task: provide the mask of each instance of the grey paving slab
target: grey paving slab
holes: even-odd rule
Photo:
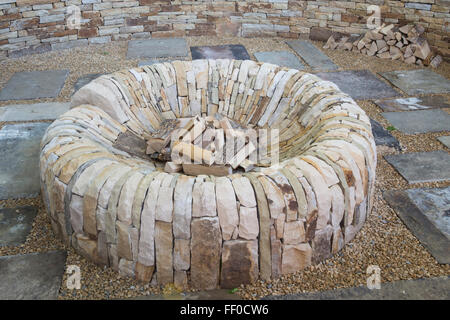
[[[53,300],[57,299],[59,289],[61,285],[67,255],[65,251],[53,251],[42,253],[33,253],[21,255],[5,256],[0,256],[0,300]]]
[[[433,110],[421,110],[415,111],[393,112],[383,112],[382,116],[386,118],[392,125],[402,132],[409,134],[427,133],[431,132],[450,131],[450,116],[447,112],[437,109]]]
[[[0,108],[0,122],[17,121],[47,120],[53,120],[63,113],[69,110],[70,106],[70,103],[52,102],[48,103],[26,104],[8,105]]]
[[[410,111],[427,109],[446,108],[450,108],[450,100],[448,97],[436,95],[431,96],[413,97],[392,99],[380,100],[373,101],[381,108],[386,112],[405,111]]]
[[[384,158],[410,183],[434,182],[450,180],[450,153],[440,150],[439,151],[406,153],[402,154],[389,155],[385,155]]]
[[[39,175],[39,152],[40,142],[45,131],[50,123],[34,122],[36,123],[12,124],[3,126],[0,132],[0,200],[14,198],[25,198],[37,196],[40,190]]]
[[[32,224],[37,213],[37,208],[33,206],[23,206],[25,207],[7,208],[0,209],[0,246],[14,246],[19,245],[25,242],[26,238],[31,230]]]
[[[78,91],[80,88],[89,83],[93,80],[103,75],[102,73],[95,73],[93,74],[88,74],[81,77],[77,79],[76,83],[74,85],[74,92]]]
[[[411,200],[434,225],[438,229],[450,240],[450,187],[446,187],[444,188],[426,188],[410,189],[406,191]]]
[[[354,71],[324,72],[315,74],[325,80],[331,81],[338,85],[341,90],[351,96],[356,100],[375,99],[385,98],[397,96],[399,95],[394,89],[384,82],[378,79],[374,74],[367,70],[358,70]]]
[[[162,38],[164,39],[159,39],[137,40],[129,41],[128,46],[127,57],[128,59],[137,58],[152,58],[175,57],[182,57],[188,55],[188,48],[186,40],[181,38]]]
[[[390,190],[383,193],[383,197],[394,210],[406,226],[437,261],[438,263],[445,264],[450,264],[450,241],[436,226],[430,219],[411,199],[407,192],[400,190]],[[420,205],[423,206],[423,202],[419,201]]]
[[[438,137],[437,139],[448,148],[450,148],[450,136],[440,136],[442,137]]]
[[[444,93],[450,92],[450,81],[442,76],[428,69],[418,69],[416,70],[407,70],[387,72],[380,73],[380,74],[398,88],[410,95],[421,94]]]
[[[388,130],[384,129],[382,125],[376,121],[372,119],[370,119],[372,128],[372,132],[374,136],[375,142],[378,148],[379,147],[383,147],[392,148],[399,151],[402,150],[398,141]]]
[[[0,92],[0,101],[11,100],[26,100],[44,98],[54,98],[58,96],[64,85],[66,79],[69,74],[69,70],[50,70],[46,71],[19,72],[14,74],[9,80]]]
[[[436,278],[430,278],[410,280],[403,280],[387,283],[381,283],[380,289],[370,289],[364,286],[308,293],[293,294],[263,297],[263,300],[446,300],[450,299],[450,277],[438,277]],[[381,269],[381,277],[383,277],[383,272]]]
[[[285,41],[306,63],[312,68],[316,70],[330,71],[337,70],[338,66],[332,61],[319,49],[312,43],[308,41],[302,40],[295,40],[291,41]]]
[[[190,48],[192,57],[192,59],[229,59],[244,60],[251,59],[246,49],[243,45],[236,45],[230,44],[232,45],[205,46],[195,46]]]
[[[255,58],[260,62],[265,62],[275,64],[281,66],[299,70],[301,70],[305,68],[298,58],[293,53],[286,51],[271,51],[267,52],[258,52],[254,53]]]

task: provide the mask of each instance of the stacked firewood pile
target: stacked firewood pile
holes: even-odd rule
[[[383,59],[401,60],[409,64],[426,65],[430,65],[435,68],[442,62],[442,57],[432,52],[427,41],[423,36],[425,30],[423,26],[419,25],[404,25],[400,27],[391,24],[387,25],[383,25],[373,30],[368,31],[365,35],[357,37],[352,37],[338,33],[332,34],[323,48],[330,49],[340,49],[358,52],[372,56],[376,56]]]
[[[167,119],[162,122],[161,126],[147,141],[147,153],[151,158],[166,161],[164,169],[168,173],[181,172],[191,175],[197,175],[201,174],[221,176],[232,174],[234,170],[248,172],[256,166],[268,166],[268,157],[257,157],[258,151],[267,150],[267,141],[263,141],[266,137],[258,137],[258,131],[243,127],[234,121],[217,113],[213,116],[203,117],[197,116],[190,118]]]

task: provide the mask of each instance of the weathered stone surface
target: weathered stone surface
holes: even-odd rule
[[[312,250],[309,244],[303,243],[304,244],[290,245],[283,245],[282,268],[282,274],[292,273],[300,270],[310,265],[312,256]]]
[[[5,300],[56,300],[61,285],[66,259],[66,252],[62,251],[51,251],[43,253],[33,253],[20,255],[4,256],[0,257],[0,277],[3,281],[0,281],[0,299]]]
[[[311,42],[302,40],[286,41],[286,43],[309,65],[316,70],[337,70],[338,68],[324,53],[314,46]]]
[[[190,240],[180,239],[175,239],[174,244],[174,248],[173,252],[174,258],[174,269],[177,271],[183,271],[189,270],[190,266]]]
[[[75,82],[73,91],[75,92],[79,90],[80,88],[89,83],[93,80],[103,75],[104,74],[99,73],[96,73],[92,74],[88,74],[81,77],[77,79],[76,84]]]
[[[245,239],[249,240],[256,239],[259,233],[259,225],[257,213],[257,207],[250,208],[241,206],[239,212],[239,237]]]
[[[409,134],[427,133],[431,132],[450,131],[450,115],[446,112],[442,110],[419,110],[417,111],[393,112],[383,112],[382,115],[396,128],[402,132]]]
[[[379,100],[375,100],[374,103],[375,103],[386,112],[406,111],[410,111],[426,109],[445,108],[450,108],[450,102],[448,98],[444,96],[434,95],[432,96],[413,97],[405,98],[391,99]]]
[[[156,260],[156,268],[158,284],[165,285],[173,282],[173,257],[172,253],[173,247],[173,243],[172,224],[170,223],[160,221],[156,221],[155,226],[155,238]]]
[[[39,179],[39,143],[49,123],[33,123],[5,125],[0,129],[0,200],[12,198],[35,197],[40,190]]]
[[[391,148],[400,151],[401,149],[400,145],[397,139],[387,130],[382,127],[381,124],[376,121],[372,119],[371,120],[372,132],[374,136],[375,142],[377,146],[377,150],[379,151],[379,149],[384,148]]]
[[[174,206],[173,229],[174,237],[178,239],[189,239],[191,234],[190,225],[191,225],[192,207],[192,190],[195,178],[183,175],[178,178],[176,186],[174,192]]]
[[[154,270],[154,266],[146,266],[142,264],[139,262],[137,262],[136,265],[135,269],[135,273],[136,279],[145,283],[149,283],[152,279]]]
[[[281,214],[285,212],[285,206],[284,199],[283,195],[281,191],[271,179],[267,177],[259,176],[259,180],[264,189],[265,194],[269,205],[271,218],[275,219]]]
[[[250,182],[247,177],[237,177],[239,178],[234,178],[233,177],[232,182],[236,196],[239,201],[240,205],[247,207],[255,207],[256,205],[256,201],[254,192]]]
[[[64,85],[66,79],[69,74],[69,70],[54,70],[50,71],[42,71],[20,72],[14,74],[9,80],[0,92],[0,101],[11,100],[26,100],[44,98],[54,98],[58,96]]]
[[[333,232],[332,228],[329,224],[328,226],[321,230],[316,231],[314,239],[312,243],[312,262],[317,263],[321,261],[330,257],[331,253],[331,239]]]
[[[301,221],[289,221],[291,222],[286,222],[284,225],[283,238],[283,243],[286,244],[293,244],[291,245],[302,243],[300,242],[305,242],[305,232],[304,223]]]
[[[220,177],[216,179],[216,192],[217,210],[219,218],[222,234],[224,240],[230,240],[235,230],[238,226],[239,218],[234,190],[231,182],[228,178],[224,177]]]
[[[186,39],[176,38],[167,38],[165,39],[136,40],[134,40],[129,42],[128,46],[127,57],[129,59],[141,57],[144,58],[151,58],[174,57],[183,57],[188,55]]]
[[[198,46],[190,48],[192,55],[192,59],[227,59],[244,60],[251,59],[247,51],[244,46],[240,45],[220,45],[218,46]]]
[[[216,207],[216,201],[215,184],[212,182],[203,182],[199,181],[194,184],[192,194],[192,217],[217,216]]]
[[[437,139],[448,148],[450,148],[450,136],[440,136],[442,137],[438,137]]]
[[[204,217],[193,220],[191,226],[192,237],[191,242],[191,284],[194,288],[213,289],[217,287],[219,283],[220,260],[221,254],[221,242],[222,236],[220,231],[219,218]]]
[[[438,74],[428,69],[420,69],[416,70],[408,70],[385,72],[380,73],[380,75],[409,95],[423,94],[444,93],[450,92],[450,81]]]
[[[366,99],[385,98],[399,96],[399,94],[387,84],[376,78],[370,71],[364,70],[360,70],[356,71],[323,72],[315,74],[322,79],[335,83],[344,93],[348,94],[354,99],[362,100]]]
[[[233,288],[237,287],[241,284],[249,284],[257,280],[258,276],[258,245],[256,240],[250,241],[233,240],[229,241],[225,241],[223,245],[222,256],[222,263],[220,284],[222,288]]]
[[[266,52],[258,52],[254,53],[256,59],[260,62],[264,62],[273,64],[294,69],[301,70],[305,68],[304,66],[296,56],[290,52],[286,51],[270,51]]]
[[[23,104],[8,105],[0,108],[0,121],[4,122],[13,121],[23,121],[46,120],[51,120],[55,119],[60,115],[69,110],[69,103],[51,102],[47,103]]]
[[[23,207],[9,208],[4,208],[0,209],[0,247],[5,246],[16,246],[21,244],[25,242],[26,238],[31,230],[32,225],[33,221],[37,214],[37,208],[32,206],[27,206]]]
[[[387,161],[396,168],[399,172],[410,184],[413,183],[432,182],[450,180],[450,167],[447,165],[450,161],[450,155],[444,151],[434,151],[430,152],[421,152],[409,153],[394,155],[388,155],[384,156]]]

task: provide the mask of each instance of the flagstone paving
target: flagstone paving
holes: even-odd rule
[[[17,72],[9,80],[0,92],[0,101],[13,100],[27,100],[43,98],[54,98],[58,96],[64,85],[66,79],[69,74],[69,70],[49,70],[45,71]]]
[[[312,43],[308,41],[300,40],[286,41],[286,43],[314,70],[330,71],[337,70],[338,66],[331,60],[320,50]]]
[[[8,105],[0,108],[0,122],[17,121],[23,121],[46,120],[52,120],[56,119],[59,115],[69,110],[70,106],[70,103],[54,102],[48,103],[24,104]]]
[[[450,136],[440,136],[442,137],[438,137],[437,139],[448,148],[450,148]]]
[[[400,145],[398,141],[388,130],[384,129],[382,125],[376,121],[372,119],[370,119],[372,128],[372,132],[374,136],[375,142],[377,146],[377,148],[383,148],[394,149],[391,151],[396,151],[394,150],[400,151],[401,149]]]
[[[438,74],[428,69],[418,69],[416,70],[408,70],[385,72],[379,74],[381,75],[394,85],[409,95],[423,94],[446,93],[450,92],[450,81]]]
[[[143,60],[138,62],[138,67],[141,67],[145,65],[151,65],[157,63],[171,62],[175,60],[181,60],[183,61],[187,59],[183,57],[179,57],[181,58],[173,59],[162,58],[158,59],[153,59]]]
[[[450,180],[450,166],[448,165],[450,162],[450,153],[440,150],[439,151],[425,152],[418,152],[390,155],[383,156],[409,183],[436,182]]]
[[[444,96],[432,95],[434,96],[411,97],[407,98],[403,98],[380,100],[375,100],[374,103],[387,112],[404,111],[409,111],[425,109],[446,108],[450,108],[450,103],[449,98]]]
[[[434,110],[421,110],[415,111],[393,112],[383,112],[382,116],[386,118],[395,128],[407,134],[414,134],[445,131],[450,131],[450,115],[442,110],[436,109]]]
[[[7,208],[0,209],[0,246],[12,246],[19,245],[25,242],[26,238],[30,231],[32,226],[33,221],[37,214],[37,208],[32,206],[23,206],[25,207]]]
[[[401,95],[390,86],[377,78],[374,74],[367,70],[359,70],[355,71],[324,72],[315,74],[325,80],[333,82],[344,92],[350,95],[354,99],[358,100],[377,99],[397,96]]]
[[[450,240],[450,187],[443,188],[419,188],[406,190],[407,194],[414,203],[429,220]]]
[[[188,48],[186,40],[182,38],[165,38],[161,39],[137,40],[129,41],[128,46],[127,57],[128,59],[137,58],[152,58],[175,57],[183,57],[188,56]]]
[[[380,289],[370,289],[366,286],[362,286],[356,287],[309,293],[292,294],[279,296],[267,296],[262,300],[446,300],[450,299],[450,277],[438,277],[434,278],[409,280],[402,280],[389,283],[381,283]],[[381,278],[383,275],[383,270],[381,270]]]
[[[300,61],[293,53],[286,51],[271,51],[267,52],[258,52],[254,53],[255,58],[260,62],[265,62],[274,64],[294,69],[301,70],[305,68],[305,67]]]
[[[66,252],[62,251],[53,251],[42,253],[33,253],[21,255],[5,256],[0,256],[0,300],[52,300],[57,299],[59,289],[62,284],[62,278],[65,268]]]
[[[198,59],[227,59],[246,60],[251,59],[245,47],[241,45],[219,45],[217,46],[195,46],[190,48],[193,60]]]
[[[12,124],[3,126],[0,132],[0,200],[14,198],[26,198],[38,196],[40,190],[39,175],[39,151],[41,139],[46,129],[50,123],[41,123],[38,122],[34,123]]]
[[[74,92],[78,91],[78,89],[79,89],[93,80],[99,77],[104,74],[99,73],[96,73],[92,74],[88,74],[81,77],[77,79],[76,83],[74,85]]]
[[[430,195],[430,191],[411,191],[408,195],[408,191],[396,190],[391,190],[383,192],[383,197],[394,210],[403,222],[421,243],[440,264],[450,264],[450,240],[440,229],[448,228],[448,216],[446,220],[445,215],[448,215],[448,209],[444,211],[448,206],[448,202],[444,208],[440,207],[445,200],[436,201],[435,195]],[[415,200],[418,202],[412,201],[412,197],[416,196],[421,193],[421,199]],[[426,201],[430,201],[430,198],[434,198],[431,203],[426,204]],[[447,193],[446,197],[448,198],[448,191],[441,191]],[[428,196],[424,194],[428,192]],[[416,203],[420,206],[419,208]]]

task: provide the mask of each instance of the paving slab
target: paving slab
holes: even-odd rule
[[[437,261],[438,263],[445,264],[450,264],[450,241],[423,211],[412,201],[410,196],[406,191],[398,190],[390,190],[383,193],[383,197],[394,210],[406,226]],[[423,200],[427,201],[424,196],[422,199],[417,201],[421,207],[425,208],[430,206],[430,204],[424,204]]]
[[[446,300],[450,299],[450,277],[443,277],[429,278],[410,280],[403,280],[387,283],[381,283],[380,289],[370,289],[365,286],[356,287],[309,293],[292,294],[275,296],[268,296],[263,298],[263,300]],[[383,277],[383,272],[381,269],[381,277]]]
[[[308,41],[302,40],[285,41],[313,70],[333,71],[338,69],[338,66],[331,60],[319,49],[312,43]]]
[[[421,110],[415,111],[393,112],[383,112],[382,116],[388,120],[392,125],[402,132],[409,134],[414,134],[445,131],[450,131],[450,114],[440,109],[435,109],[433,110]]]
[[[431,96],[413,97],[392,99],[380,100],[373,101],[382,109],[387,112],[404,111],[410,111],[427,109],[446,108],[450,108],[450,100],[448,97],[436,95]]]
[[[299,70],[303,70],[305,67],[300,61],[293,53],[286,51],[270,51],[268,52],[258,52],[254,53],[255,58],[260,62],[265,62],[281,66]]]
[[[358,70],[354,71],[324,72],[315,74],[325,80],[333,82],[344,92],[350,95],[354,99],[358,100],[375,99],[385,98],[399,96],[399,95],[394,89],[384,82],[378,79],[374,74],[367,70]]]
[[[387,72],[379,73],[381,75],[394,85],[409,95],[422,94],[447,93],[450,92],[450,81],[442,76],[428,69],[418,69],[416,70],[407,70]]]
[[[51,123],[34,122],[36,123],[9,124],[4,125],[0,131],[0,200],[15,198],[25,198],[34,197],[38,195],[40,191],[39,172],[39,160],[40,142],[45,131]]]
[[[25,207],[7,208],[0,209],[0,247],[5,246],[16,246],[21,244],[25,242],[26,238],[31,230],[34,219],[38,211],[36,207],[32,206],[23,206]]]
[[[175,57],[181,57],[188,56],[188,48],[186,40],[182,38],[166,38],[162,39],[134,40],[128,42],[127,59],[138,58],[152,58]]]
[[[414,183],[448,181],[446,180],[450,180],[450,166],[448,165],[450,162],[450,153],[440,150],[439,151],[406,153],[402,154],[386,155],[384,157],[410,184]]]
[[[406,191],[411,200],[421,211],[435,226],[438,229],[450,240],[450,185],[449,187],[439,188],[426,188],[410,189]]]
[[[0,256],[0,300],[56,300],[60,288],[65,267],[66,257],[67,255],[65,251],[52,251],[43,253],[33,253],[21,255],[5,256]]]
[[[194,46],[190,48],[193,60],[198,59],[227,59],[244,60],[251,59],[246,49],[243,45],[219,45],[217,46]]]
[[[17,121],[23,121],[46,120],[54,120],[60,115],[69,110],[71,103],[51,102],[49,103],[25,104],[7,105],[0,108],[0,122]]]
[[[438,137],[437,139],[448,148],[450,148],[450,136],[440,136],[442,137]]]
[[[377,148],[381,147],[382,148],[393,149],[394,152],[394,150],[401,151],[401,149],[400,145],[398,141],[388,130],[384,129],[382,125],[376,121],[372,119],[370,119],[372,130]]]
[[[96,73],[92,74],[88,74],[81,77],[77,79],[76,83],[74,85],[74,92],[78,91],[80,88],[86,85],[92,81],[93,80],[103,75],[105,75],[101,73]]]
[[[138,67],[141,67],[145,65],[151,65],[157,63],[172,62],[176,60],[177,60],[185,61],[187,59],[180,57],[182,58],[172,59],[168,59],[164,58],[160,59],[151,59],[143,60],[138,62]]]
[[[46,71],[19,72],[14,74],[9,80],[0,92],[0,101],[13,100],[27,100],[43,98],[54,98],[58,96],[64,85],[66,79],[69,74],[69,70],[50,70]]]

